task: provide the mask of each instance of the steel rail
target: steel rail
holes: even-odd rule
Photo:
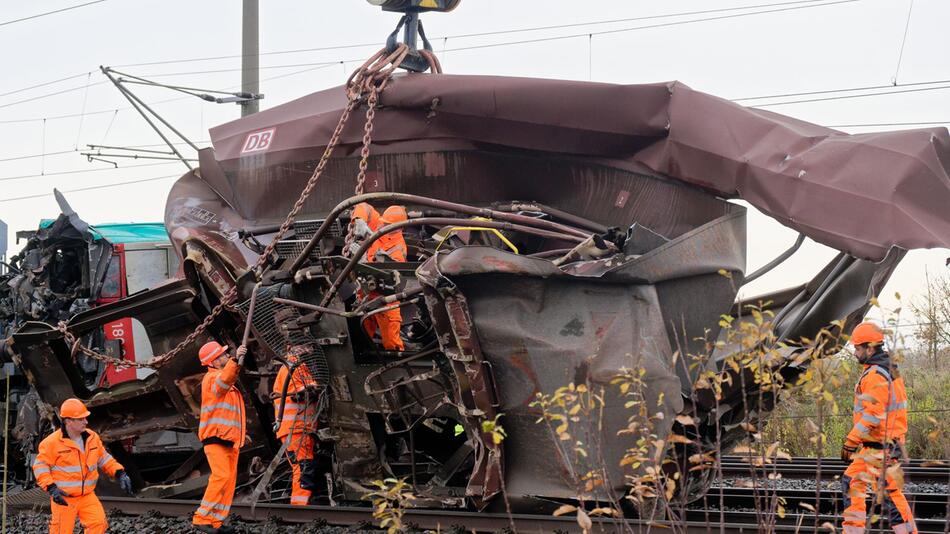
[[[767,509],[773,497],[783,497],[786,501],[786,508],[791,509],[799,508],[799,503],[805,503],[816,508],[822,513],[841,512],[841,492],[834,489],[821,489],[821,501],[815,503],[815,491],[811,489],[769,488],[765,485],[773,481],[762,480],[757,488],[739,487],[710,488],[707,492],[706,503],[717,501],[721,492],[730,508],[759,509]],[[945,512],[950,495],[937,493],[905,493],[906,497],[917,517],[930,518],[942,516]],[[760,507],[756,508],[755,501],[759,501]],[[700,500],[696,504],[704,502]]]
[[[516,531],[527,532],[552,532],[583,533],[575,517],[532,514],[512,514],[509,520],[508,514],[448,510],[406,509],[402,520],[419,528],[445,532],[455,525],[464,525],[466,531],[479,533],[503,531],[513,526]],[[264,521],[274,516],[284,522],[297,524],[323,521],[332,525],[356,525],[372,521],[372,510],[368,507],[344,506],[293,506],[285,504],[258,504],[253,512],[249,503],[233,503],[231,509],[231,515],[246,521]],[[107,511],[133,515],[141,515],[152,511],[177,517],[187,517],[194,513],[200,501],[163,499],[144,499],[113,497],[99,497]],[[740,521],[723,523],[721,531],[718,523],[710,525],[703,520],[679,521],[672,525],[665,521],[650,522],[639,520],[626,520],[627,524],[635,531],[644,531],[648,528],[659,531],[669,531],[674,526],[677,532],[688,534],[707,534],[712,531],[733,534],[745,534],[758,533],[759,529],[754,516],[740,516]],[[622,528],[622,520],[597,517],[591,517],[595,531],[603,532],[612,529]],[[796,532],[795,524],[778,524],[773,532]]]
[[[732,477],[739,476],[750,476],[753,471],[758,474],[765,472],[774,472],[787,476],[791,476],[799,478],[815,478],[817,462],[815,458],[794,458],[790,461],[781,461],[764,466],[752,466],[743,456],[723,456],[722,463],[724,476]],[[950,464],[942,465],[924,465],[935,460],[926,460],[914,459],[903,463],[902,468],[905,477],[915,481],[930,480],[946,482],[950,481]],[[823,470],[822,479],[830,479],[840,474],[847,468],[848,464],[836,458],[822,458],[822,465]]]

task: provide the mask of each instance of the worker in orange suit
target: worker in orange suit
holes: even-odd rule
[[[234,528],[222,525],[230,510],[236,483],[239,452],[246,439],[246,422],[243,394],[235,387],[247,349],[243,344],[235,350],[234,358],[229,356],[227,347],[211,340],[199,349],[199,361],[209,368],[201,383],[201,408],[198,435],[211,470],[207,487],[199,507],[193,517],[193,526],[201,532],[223,534],[234,533]]]
[[[37,483],[51,496],[51,519],[49,525],[49,534],[72,534],[77,516],[86,534],[105,534],[108,525],[104,510],[95,493],[100,469],[118,482],[121,489],[132,495],[132,482],[122,466],[109,454],[97,433],[87,428],[87,417],[91,414],[79,399],[71,398],[62,403],[59,414],[62,424],[62,428],[50,434],[40,443],[37,456],[32,466]]]
[[[904,382],[889,354],[883,350],[884,334],[880,327],[868,321],[856,326],[851,335],[855,356],[865,368],[855,389],[853,425],[845,440],[841,453],[842,460],[851,461],[841,480],[844,508],[843,534],[864,534],[866,525],[866,493],[869,486],[875,493],[882,480],[885,487],[884,506],[894,532],[900,534],[917,532],[912,512],[899,484],[893,476],[893,470],[898,469],[903,453],[902,449],[907,431],[907,397]]]
[[[276,434],[279,439],[287,441],[288,460],[292,470],[292,490],[290,504],[300,506],[307,505],[316,486],[313,460],[315,443],[314,436],[317,429],[317,384],[304,363],[298,361],[305,349],[301,347],[291,347],[286,357],[287,364],[281,364],[273,386],[271,397],[274,403],[275,420],[280,420]],[[295,366],[291,376],[288,365]],[[283,413],[279,412],[283,401]],[[286,396],[283,390],[286,382]]]
[[[381,218],[377,210],[367,203],[363,202],[354,206],[351,216],[351,223],[353,226],[353,235],[356,240],[351,245],[350,253],[355,253],[359,247],[361,242],[367,239],[381,227],[382,223]],[[362,261],[372,262],[378,246],[379,241],[372,243],[366,252]]]
[[[399,306],[370,316],[363,322],[364,328],[371,337],[378,328],[384,350],[404,351],[404,344],[401,338],[401,330],[402,316]],[[385,234],[379,239],[371,257],[370,262],[407,262],[407,247],[402,230],[400,229]],[[407,212],[403,206],[394,205],[387,208],[381,217],[381,226],[385,226],[408,220]],[[369,300],[381,296],[377,294],[370,294]],[[398,301],[386,306],[398,306]]]
[[[385,210],[383,215],[379,216],[375,209],[364,202],[354,207],[353,214],[354,226],[354,236],[359,240],[365,239],[384,226],[407,220],[406,208],[397,205],[391,206]],[[400,309],[396,307],[370,316],[363,321],[363,328],[371,338],[379,331],[382,345],[385,350],[404,351],[404,343],[401,338],[401,326],[402,318]],[[368,248],[363,260],[369,263],[387,261],[406,262],[407,246],[401,229],[382,236]],[[356,296],[362,301],[371,301],[383,295],[372,290],[366,295],[360,290]]]

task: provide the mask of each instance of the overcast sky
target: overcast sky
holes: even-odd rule
[[[573,0],[464,0],[453,13],[425,15],[425,26],[447,72],[556,78],[630,84],[679,80],[694,88],[730,99],[876,86],[880,89],[821,95],[837,97],[871,92],[906,91],[896,94],[771,106],[766,109],[853,133],[916,127],[878,124],[936,122],[950,125],[950,32],[946,31],[950,2],[943,0],[762,0]],[[235,89],[240,86],[241,0],[106,0],[44,16],[18,20],[92,1],[86,0],[15,2],[0,2],[0,66],[0,218],[9,225],[10,255],[20,249],[13,241],[14,231],[35,228],[39,219],[58,214],[51,188],[63,190],[75,210],[89,223],[161,221],[168,189],[185,168],[177,162],[118,160],[120,167],[85,160],[75,149],[90,144],[129,146],[162,142],[98,70],[99,64],[171,84],[209,89]],[[382,43],[398,19],[361,0],[263,0],[260,7],[262,109],[344,82],[345,76]],[[163,89],[137,88],[136,92],[191,139],[206,147],[208,127],[240,117],[237,105],[209,103]],[[882,302],[893,303],[892,294],[899,290],[906,300],[922,291],[925,269],[932,275],[944,275],[947,250],[911,251],[885,291]],[[810,242],[787,264],[746,289],[746,295],[797,284],[811,277],[836,251]],[[794,242],[796,233],[755,212],[750,217],[748,273]],[[817,96],[739,101],[750,106]],[[74,191],[86,187],[154,179],[105,189]],[[475,34],[531,28],[536,30],[471,36]],[[344,45],[366,45],[326,50],[311,50]]]

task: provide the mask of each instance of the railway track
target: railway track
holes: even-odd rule
[[[915,482],[921,481],[944,483],[950,482],[950,463],[944,462],[940,465],[934,461],[913,459],[903,463],[904,478]],[[816,458],[794,457],[790,460],[779,460],[775,463],[767,466],[754,468],[758,474],[776,472],[787,478],[809,478],[814,479],[817,473],[818,464]],[[722,464],[723,476],[727,478],[738,477],[749,477],[753,469],[745,457],[725,455],[721,459]],[[821,477],[824,481],[842,475],[848,464],[836,458],[821,458]]]
[[[443,532],[500,532],[512,526],[519,532],[583,532],[574,517],[528,514],[515,514],[509,518],[506,514],[447,510],[407,509],[403,520],[421,529]],[[676,523],[676,531],[691,534],[722,532],[732,534],[760,532],[759,513],[755,511],[756,494],[749,488],[724,488],[722,493],[727,507],[721,512],[717,509],[690,508],[680,511],[684,520]],[[280,504],[260,504],[253,509],[248,504],[236,503],[232,507],[232,515],[246,522],[263,522],[275,517],[284,523],[302,525],[318,522],[339,526],[365,525],[372,522],[370,508],[357,506],[313,506],[299,507]],[[189,500],[100,497],[109,512],[134,516],[155,513],[170,517],[189,517],[199,505],[197,501]],[[784,518],[776,518],[775,532],[809,532],[816,521],[815,513],[799,506],[800,501],[814,505],[814,491],[778,491],[767,493],[785,498],[787,512]],[[945,532],[947,495],[911,494],[910,498],[914,504],[920,532]],[[835,492],[824,491],[817,507],[819,525],[826,523],[837,524],[840,516]],[[33,492],[31,496],[12,499],[9,505],[15,509],[45,509],[47,501],[43,492]],[[669,523],[627,520],[627,525],[635,532],[668,530]],[[626,531],[617,519],[592,518],[595,532]],[[714,507],[718,504],[719,489],[714,489],[707,504]]]

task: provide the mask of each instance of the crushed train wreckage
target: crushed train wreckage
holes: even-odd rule
[[[731,348],[718,348],[703,369],[676,364],[674,353],[699,353],[719,331],[719,317],[732,311],[746,274],[746,209],[727,200],[739,197],[801,234],[839,250],[840,254],[800,286],[762,297],[776,313],[775,327],[782,340],[799,340],[842,318],[849,328],[860,318],[909,248],[950,247],[950,135],[942,128],[850,135],[706,95],[678,83],[624,85],[481,76],[409,75],[394,78],[379,100],[364,195],[351,198],[364,129],[353,120],[343,128],[337,152],[258,281],[247,275],[312,174],[347,101],[343,88],[322,91],[210,130],[214,148],[200,151],[200,167],[180,178],[168,196],[165,226],[182,264],[182,278],[71,316],[67,329],[87,343],[113,321],[133,317],[156,355],[179,344],[235,286],[239,300],[211,323],[208,335],[233,345],[239,344],[252,293],[256,293],[248,368],[242,377],[250,442],[242,451],[241,480],[251,484],[279,449],[272,428],[271,384],[288,346],[305,347],[304,362],[325,389],[320,423],[321,467],[334,500],[359,500],[373,479],[409,476],[420,502],[435,506],[486,506],[496,502],[503,480],[510,502],[525,506],[578,495],[563,475],[570,469],[540,424],[534,398],[569,383],[607,384],[626,369],[644,368],[649,397],[662,399],[659,436],[671,432],[676,414],[694,414],[696,447],[735,442],[746,434],[737,424],[770,407],[752,386],[731,382],[718,406],[692,390],[694,381],[705,370],[730,373],[721,363]],[[160,469],[134,447],[138,436],[159,431],[191,436],[198,425],[201,369],[196,344],[155,366],[154,373],[111,387],[90,384],[55,322],[62,314],[17,324],[12,347],[44,406],[76,396],[92,410],[90,421],[147,495],[187,496],[203,489],[203,454],[198,446],[177,464]],[[407,207],[409,221],[378,230],[371,240],[400,227],[409,246],[408,261],[365,264],[344,255],[350,208],[360,202]],[[595,488],[591,498],[605,498],[625,480],[616,460],[628,445],[612,436],[627,424],[621,398],[607,395],[602,451],[616,488]],[[395,302],[402,306],[404,351],[384,351],[361,327],[363,318]],[[508,437],[497,445],[482,425],[500,415]],[[356,302],[360,286],[387,296],[370,302]],[[783,372],[793,377],[803,367],[791,364]]]

